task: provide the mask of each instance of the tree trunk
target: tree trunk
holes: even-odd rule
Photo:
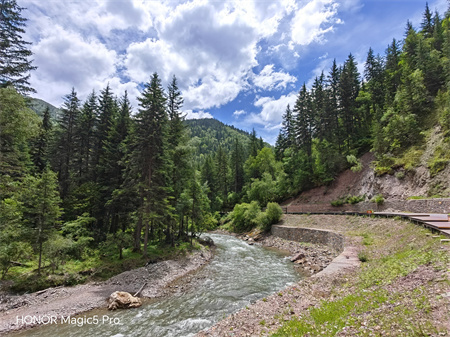
[[[38,275],[42,274],[41,273],[41,269],[42,253],[42,240],[40,240],[39,245],[39,253],[38,270]]]
[[[143,256],[146,257],[147,257],[147,248],[148,242],[149,226],[149,221],[147,220],[145,224],[144,242],[144,249]]]
[[[140,247],[141,249],[140,243],[141,239],[142,223],[142,213],[139,214],[139,215],[134,234],[134,244],[133,251],[136,252],[140,252]]]

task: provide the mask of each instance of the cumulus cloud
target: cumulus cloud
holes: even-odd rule
[[[81,96],[88,93],[93,89],[100,90],[109,83],[118,95],[127,89],[132,100],[139,95],[139,85],[148,81],[153,72],[158,72],[165,86],[176,75],[185,100],[185,109],[191,111],[190,116],[212,116],[204,110],[225,105],[244,92],[250,93],[252,84],[261,90],[285,90],[293,86],[297,79],[289,73],[275,68],[274,61],[266,65],[263,57],[261,44],[266,42],[265,51],[271,48],[274,41],[282,46],[281,50],[292,55],[279,62],[286,63],[299,56],[294,47],[320,41],[336,22],[336,0],[308,0],[306,4],[293,0],[281,0],[272,2],[250,1],[218,1],[196,0],[188,1],[94,0],[87,2],[53,2],[51,6],[45,6],[41,0],[22,0],[22,5],[27,8],[29,23],[26,31],[34,43],[33,50],[38,71],[32,75],[32,83],[37,89],[41,97],[54,103],[61,102],[60,98],[69,92],[72,86],[79,90]],[[260,120],[275,118],[275,113],[270,110],[279,98],[256,106],[261,109]],[[263,68],[257,76],[252,71],[257,65]],[[345,4],[359,0],[338,0]]]
[[[209,112],[199,111],[195,112],[191,110],[185,110],[186,115],[185,118],[188,119],[198,119],[209,118],[213,118],[213,117]]]
[[[341,22],[336,18],[338,6],[338,3],[332,0],[311,0],[304,6],[297,10],[293,20],[292,19],[291,34],[292,42],[298,45],[307,45],[313,42],[322,42],[326,33],[331,32],[334,28],[333,24]]]
[[[158,38],[152,38],[145,41],[131,44],[127,50],[125,64],[128,76],[138,81],[145,81],[151,73],[156,71],[160,74],[163,81],[168,81],[174,73],[179,80],[180,86],[184,94],[186,107],[190,109],[205,109],[225,104],[234,99],[247,84],[246,76],[257,63],[255,59],[257,53],[256,44],[259,38],[257,29],[249,24],[241,13],[235,11],[227,12],[226,8],[215,8],[221,4],[195,1],[177,6],[166,19],[158,25]]]
[[[234,117],[235,116],[238,116],[246,114],[246,111],[242,110],[237,110],[233,112]]]
[[[288,104],[292,107],[295,103],[297,96],[296,92],[291,92],[286,95],[282,95],[278,98],[270,97],[261,97],[257,99],[254,103],[255,107],[261,108],[261,112],[258,114],[253,113],[250,118],[249,121],[260,124],[265,126],[266,129],[276,128],[281,123],[283,115],[285,111]]]
[[[258,87],[264,90],[273,90],[286,89],[287,86],[296,82],[298,78],[282,71],[278,72],[273,72],[274,65],[270,64],[265,66],[261,72],[253,79],[253,83]]]
[[[40,96],[53,102],[60,102],[61,97],[69,93],[72,87],[78,90],[89,92],[100,83],[105,84],[110,81],[114,81],[116,70],[116,64],[120,61],[115,51],[109,50],[101,43],[95,39],[86,39],[76,33],[65,30],[60,26],[56,25],[47,31],[40,41],[31,48],[34,54],[34,65],[38,66],[38,71],[33,73],[31,79],[31,84],[37,88]],[[131,90],[132,83],[126,85]],[[115,82],[119,82],[117,78]]]

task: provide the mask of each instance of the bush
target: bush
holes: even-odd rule
[[[348,196],[346,201],[348,202],[346,203],[352,204],[356,204],[365,200],[365,195],[361,196]]]
[[[349,195],[349,196],[337,199],[338,200],[331,201],[331,205],[335,207],[341,206],[345,204],[356,204],[365,200],[366,196],[365,195],[359,196],[353,196]]]
[[[257,226],[263,230],[267,231],[270,230],[272,224],[279,222],[283,213],[282,209],[277,203],[269,202],[265,212],[261,212],[257,201],[253,201],[250,203],[243,203],[235,205],[233,211],[229,214],[229,218],[232,222],[231,228],[235,231],[238,232],[248,231]]]
[[[331,205],[335,207],[338,207],[344,205],[345,201],[346,200],[341,198],[333,201],[331,201]]]
[[[362,164],[360,160],[358,159],[353,155],[347,155],[346,160],[347,158],[347,162],[351,165],[350,170],[351,168],[352,172],[360,172],[362,169]]]
[[[261,229],[265,231],[269,231],[270,230],[272,225],[278,223],[280,220],[282,216],[283,212],[281,208],[277,203],[269,202],[267,205],[266,210],[265,212],[261,212],[260,215],[257,220],[258,220],[258,225]]]
[[[371,199],[371,201],[376,203],[377,205],[381,205],[383,204],[385,200],[382,194],[379,194],[375,196]]]
[[[260,212],[260,209],[257,201],[253,201],[250,203],[246,203],[236,204],[233,210],[230,214],[230,218],[232,222],[232,226],[235,231],[240,232],[244,231],[249,230],[254,227],[257,223],[257,219]]]
[[[278,204],[273,202],[269,202],[267,205],[266,212],[265,212],[270,223],[271,224],[275,224],[279,222],[282,216],[283,212],[281,208]]]
[[[361,261],[359,262],[363,262],[363,263],[368,261],[369,259],[368,260],[368,255],[366,251],[359,251],[357,255],[359,260]]]

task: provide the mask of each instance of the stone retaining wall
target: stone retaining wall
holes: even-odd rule
[[[325,245],[334,250],[339,254],[344,250],[344,237],[341,235],[330,231],[324,230],[315,229],[281,225],[273,225],[271,231],[273,235],[284,239],[289,240],[300,242],[304,242],[316,244],[320,244]]]
[[[328,203],[306,204],[299,204],[287,206],[287,212],[343,212],[347,211],[364,212],[369,210],[378,211],[393,210],[402,212],[425,213],[450,213],[450,198],[437,199],[400,200],[394,200],[386,201],[381,205],[371,202],[363,202],[352,205],[346,205],[335,207]],[[286,211],[286,207],[282,208]]]

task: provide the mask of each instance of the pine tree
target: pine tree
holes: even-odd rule
[[[80,113],[80,102],[74,88],[72,88],[72,92],[64,98],[64,102],[61,111],[61,117],[59,121],[59,125],[58,156],[56,165],[57,169],[60,186],[61,196],[64,201],[68,195],[71,183],[71,173],[73,170],[74,155],[76,150],[76,134],[77,130],[76,128]]]
[[[49,163],[49,147],[51,140],[52,132],[52,123],[50,119],[50,110],[48,106],[47,106],[43,114],[43,118],[41,123],[38,137],[34,145],[33,158],[33,162],[41,173]]]
[[[401,69],[399,64],[400,60],[400,54],[401,52],[397,42],[394,38],[391,45],[389,45],[386,51],[385,77],[385,85],[386,101],[387,105],[392,105],[396,93],[398,88],[401,83]]]
[[[26,212],[26,218],[30,226],[35,232],[32,239],[36,244],[39,256],[38,265],[38,275],[41,270],[43,245],[48,239],[52,232],[56,231],[57,222],[61,214],[61,210],[60,206],[61,200],[58,193],[56,174],[47,165],[43,172],[37,177],[28,176],[24,181],[24,192],[22,198]]]
[[[335,59],[334,59],[330,72],[327,78],[327,99],[326,110],[330,117],[330,129],[327,135],[327,141],[331,143],[336,144],[340,153],[341,151],[343,134],[341,129],[339,115],[339,103],[340,95],[339,86],[341,71],[338,67]]]
[[[131,107],[126,91],[121,100],[117,113],[118,114],[110,123],[110,127],[106,138],[103,142],[103,154],[99,159],[99,164],[97,170],[101,176],[97,180],[101,187],[101,204],[106,206],[100,208],[102,219],[99,223],[104,228],[102,233],[106,234],[107,232],[114,233],[119,229],[119,213],[123,206],[112,197],[115,190],[120,189],[124,182],[123,172],[125,169],[125,157],[127,153],[126,141],[129,134],[131,121],[130,117],[131,111]]]
[[[384,104],[384,68],[383,61],[380,55],[375,56],[371,47],[368,53],[367,59],[365,64],[365,68],[364,75],[367,82],[367,89],[371,96],[372,106],[373,112],[377,118],[381,117],[382,111]],[[367,120],[368,124],[370,124],[371,120]]]
[[[30,43],[23,40],[21,35],[25,33],[26,19],[21,16],[22,8],[18,6],[16,0],[0,0],[0,87],[5,87],[11,85],[15,87],[17,91],[23,94],[32,93],[36,91],[29,85],[29,72],[36,68],[28,58],[33,54],[27,47]]]
[[[323,71],[320,76],[315,78],[312,88],[311,92],[312,98],[312,103],[313,115],[315,119],[313,122],[315,126],[314,131],[314,137],[321,139],[327,138],[327,134],[331,128],[331,119],[326,108],[326,94],[324,88],[324,76]]]
[[[184,101],[179,90],[176,77],[174,75],[168,87],[167,110],[169,119],[168,126],[168,150],[170,154],[171,168],[170,178],[173,189],[173,195],[175,200],[179,198],[180,194],[183,192],[186,179],[185,172],[189,165],[190,148],[185,145],[188,143],[188,137],[181,109]]]
[[[94,154],[96,137],[95,137],[97,118],[97,97],[94,91],[93,91],[84,103],[82,108],[78,126],[77,136],[78,144],[78,149],[77,158],[78,166],[77,173],[81,183],[85,182],[93,178],[94,172],[94,160],[93,156]]]
[[[134,244],[134,250],[140,250],[140,245],[142,226],[145,226],[144,235],[144,257],[147,253],[146,250],[150,228],[151,235],[155,235],[158,223],[160,223],[162,216],[167,212],[167,200],[166,177],[168,162],[166,147],[167,139],[168,116],[166,110],[166,98],[158,75],[154,73],[151,78],[150,82],[145,85],[144,90],[138,99],[140,107],[135,119],[135,128],[133,144],[133,151],[131,155],[131,163],[135,171],[134,175],[139,179],[138,185],[139,197],[138,221],[135,229]]]
[[[223,201],[226,201],[229,189],[230,182],[229,178],[230,174],[228,154],[222,146],[220,146],[216,153],[215,159],[217,171],[217,190],[220,197]]]
[[[411,26],[407,31],[405,41],[404,39],[403,48],[402,59],[404,63],[406,63],[407,66],[411,68],[415,68],[416,66],[416,55],[419,38],[418,34],[417,33],[413,27]]]
[[[307,90],[305,84],[303,84],[293,109],[293,113],[296,115],[295,120],[295,133],[296,143],[299,149],[304,151],[310,159],[311,158],[312,152],[312,133],[313,127],[312,104],[310,95]]]
[[[211,155],[207,155],[201,168],[201,181],[202,185],[207,185],[208,189],[207,197],[211,200],[213,210],[219,210],[222,204],[216,206],[217,186],[218,182],[217,181],[217,177],[218,179],[216,164],[213,159]]]
[[[256,132],[253,128],[250,137],[250,156],[256,157],[258,153],[258,152],[261,148],[256,135]]]
[[[6,175],[15,179],[25,174],[31,165],[28,143],[32,139],[38,134],[39,126],[39,119],[36,113],[28,108],[24,99],[13,87],[0,88],[0,177]]]
[[[113,128],[115,120],[117,116],[117,112],[118,108],[117,103],[113,96],[113,94],[108,83],[106,88],[100,92],[100,96],[98,100],[98,110],[96,136],[96,147],[94,157],[94,165],[96,166],[100,165],[100,162],[105,150],[104,145],[107,140],[109,132]],[[97,178],[100,174],[96,174]]]
[[[359,76],[357,68],[357,64],[352,54],[351,53],[344,64],[340,78],[340,86],[339,84],[340,98],[339,105],[345,133],[347,135],[346,140],[347,150],[351,149],[358,131],[358,127],[362,121],[361,120],[356,111],[356,99],[358,95],[360,87]]]
[[[277,159],[281,160],[283,152],[288,148],[294,146],[295,142],[294,126],[294,122],[292,112],[289,104],[286,109],[285,113],[282,117],[282,126],[279,135],[277,139],[276,148],[276,153]]]
[[[438,51],[442,51],[442,47],[444,42],[443,31],[443,24],[438,12],[436,11],[434,16],[433,19],[433,45],[434,49]]]
[[[434,31],[432,15],[427,2],[423,16],[423,19],[421,24],[422,32],[425,38],[431,38],[433,35],[433,31]]]
[[[235,139],[233,149],[231,155],[231,167],[233,179],[233,191],[237,194],[241,192],[244,184],[244,169],[243,167],[245,159],[244,156],[244,150],[242,145],[236,137]]]

